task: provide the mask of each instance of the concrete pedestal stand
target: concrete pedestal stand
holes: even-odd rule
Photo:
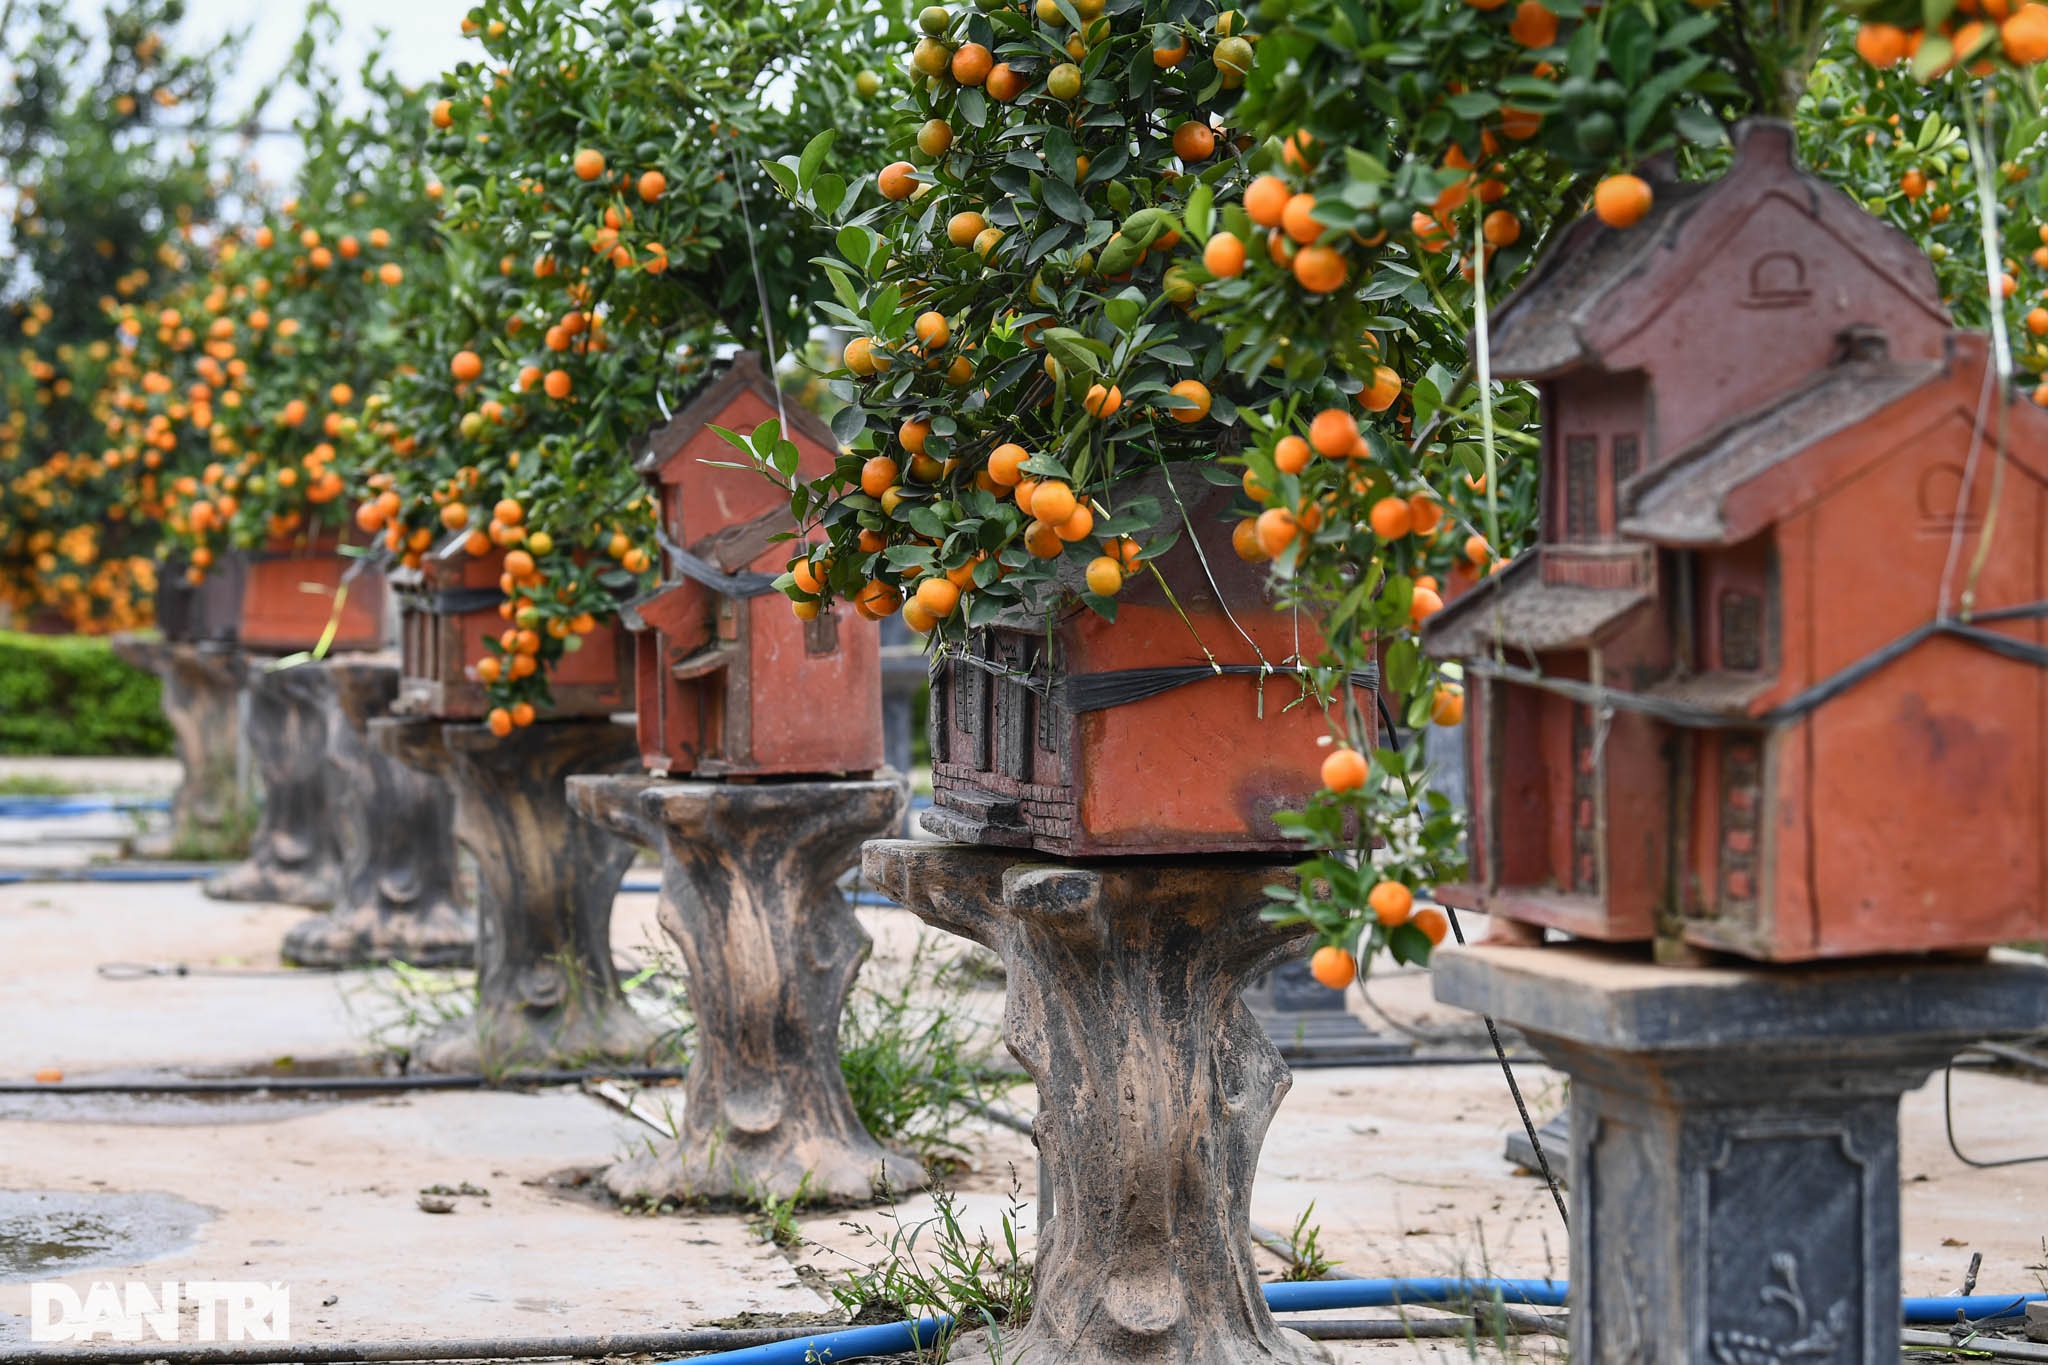
[[[839,1068],[839,1023],[856,975],[872,945],[835,880],[856,861],[862,841],[898,830],[905,804],[903,789],[892,781],[678,782],[642,777],[575,777],[569,783],[571,805],[593,821],[661,851],[664,877],[659,921],[683,953],[697,1030],[679,1136],[606,1171],[605,1185],[619,1199],[740,1199],[766,1195],[835,1204],[867,1203],[881,1191],[915,1190],[926,1182],[920,1163],[884,1148],[862,1127]]]
[[[613,900],[634,853],[633,846],[573,815],[566,801],[565,780],[572,774],[617,772],[638,766],[633,732],[604,720],[542,722],[499,739],[483,725],[388,719],[371,722],[372,741],[408,766],[444,775],[456,798],[456,836],[478,861],[478,1002],[474,1017],[452,1023],[422,1043],[414,1060],[427,1071],[483,1072],[645,1062],[657,1043],[656,1032],[626,1003],[612,959],[609,938]]]
[[[469,966],[475,961],[476,917],[457,900],[453,799],[443,780],[405,766],[368,743],[370,721],[388,714],[398,691],[400,668],[396,661],[363,656],[346,656],[314,666],[328,672],[336,708],[328,734],[333,809],[342,829],[344,856],[340,898],[331,912],[302,920],[286,934],[284,960],[306,966],[341,967],[398,960],[426,967]]]
[[[1606,949],[1482,947],[1443,953],[1433,970],[1437,998],[1515,1024],[1541,1053],[1571,1076],[1571,1358],[1586,1365],[1670,1362],[1826,1361],[1829,1365],[1895,1365],[1900,1358],[1898,1100],[1964,1045],[1994,1034],[2031,1032],[2048,1024],[2048,969],[2029,965],[1910,962],[1767,968],[1663,968]]]
[[[1036,1138],[1055,1204],[1039,1236],[1031,1322],[999,1343],[962,1342],[949,1359],[1036,1365],[1148,1361],[1214,1365],[1325,1360],[1321,1347],[1278,1326],[1264,1305],[1249,1229],[1249,1194],[1266,1130],[1290,1081],[1287,1068],[1239,996],[1246,982],[1302,948],[1307,933],[1262,922],[1263,887],[1286,876],[1283,869],[1244,859],[1062,863],[1024,852],[910,841],[867,844],[862,867],[869,882],[931,923],[998,951],[1010,973],[1004,1036],[1040,1090]]]
[[[264,805],[247,860],[216,875],[204,885],[204,893],[217,899],[287,903],[324,908],[335,903],[342,873],[339,828],[331,806],[327,756],[329,719],[333,706],[331,682],[326,670],[311,666],[268,667],[270,660],[244,654],[237,656],[247,702],[244,732],[261,778]]]
[[[167,641],[150,635],[117,635],[111,642],[116,656],[161,678],[162,706],[182,772],[171,802],[169,832],[138,841],[133,852],[148,858],[228,859],[246,857],[256,814],[256,801],[241,785],[239,702],[241,675],[233,650],[226,646]]]
[[[1410,1042],[1373,1031],[1349,1012],[1343,992],[1328,989],[1313,978],[1305,961],[1284,962],[1253,982],[1244,991],[1244,1000],[1285,1060],[1324,1063],[1378,1056],[1402,1055],[1414,1051]]]

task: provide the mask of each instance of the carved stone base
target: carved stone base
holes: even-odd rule
[[[2015,964],[1885,963],[1790,969],[1683,968],[1653,965],[1608,949],[1484,947],[1444,952],[1432,969],[1437,998],[1515,1024],[1543,1055],[1571,1076],[1571,1360],[1587,1365],[1675,1362],[1823,1361],[1830,1365],[1894,1365],[1900,1359],[1898,1101],[1962,1046],[1993,1034],[2034,1032],[2048,1023],[2048,968]]]
[[[1036,1139],[1054,1203],[1038,1240],[1032,1319],[1000,1344],[1005,1365],[1087,1365],[1138,1361],[1225,1365],[1326,1360],[1321,1347],[1278,1326],[1264,1304],[1249,1228],[1250,1191],[1266,1129],[1291,1081],[1286,1066],[1240,997],[1246,982],[1302,948],[1308,933],[1262,922],[1263,887],[1287,875],[1280,867],[1236,859],[1059,863],[1029,853],[909,841],[867,844],[862,867],[869,882],[929,922],[998,951],[1010,973],[1004,1036],[1040,1090]],[[948,1359],[979,1360],[971,1340]]]
[[[333,808],[342,828],[344,859],[340,897],[332,912],[303,919],[288,931],[283,950],[285,961],[307,966],[342,967],[398,960],[426,967],[470,966],[475,959],[476,917],[457,900],[453,797],[440,778],[409,768],[369,744],[368,725],[388,713],[397,693],[401,670],[396,661],[348,655],[314,666],[328,672],[336,708],[328,734]]]
[[[422,720],[378,719],[370,726],[373,742],[409,766],[443,774],[456,797],[456,836],[477,860],[479,875],[478,1003],[474,1017],[454,1023],[422,1043],[413,1060],[430,1072],[484,1072],[646,1062],[659,1040],[625,1000],[611,956],[609,937],[613,900],[634,853],[632,845],[574,816],[566,802],[565,781],[573,773],[614,773],[638,767],[633,732],[605,721],[546,721],[497,738],[485,726]]]
[[[605,1186],[620,1199],[788,1198],[801,1190],[809,1201],[833,1204],[869,1203],[881,1187],[898,1193],[925,1185],[919,1162],[881,1147],[857,1118],[838,1061],[841,1012],[872,943],[835,881],[857,858],[862,840],[898,829],[905,803],[902,787],[890,781],[715,783],[632,777],[577,777],[569,782],[571,804],[586,817],[661,851],[664,863],[660,923],[684,955],[697,1030],[679,1136],[606,1171]]]
[[[263,786],[263,807],[248,859],[205,882],[204,893],[216,899],[271,902],[327,907],[337,899],[341,873],[340,831],[329,801],[327,738],[333,698],[327,671],[314,666],[267,667],[269,660],[238,654],[249,703],[245,731]]]
[[[230,647],[166,641],[150,635],[117,634],[110,643],[118,658],[157,675],[162,683],[162,706],[182,772],[171,802],[169,832],[135,842],[134,853],[149,858],[234,859],[246,857],[257,816],[256,803],[241,787],[238,757],[240,669]]]

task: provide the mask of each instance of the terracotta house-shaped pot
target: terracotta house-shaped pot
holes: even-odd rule
[[[244,649],[280,653],[310,650],[320,643],[333,621],[336,631],[328,642],[329,651],[373,651],[385,646],[387,601],[384,573],[374,563],[341,553],[342,537],[331,529],[321,529],[302,539],[275,542],[243,557],[237,639]]]
[[[1273,607],[1264,570],[1234,553],[1226,511],[1234,495],[1184,470],[1149,476],[1133,490],[1174,505],[1164,481],[1171,476],[1193,529],[1155,561],[1172,597],[1149,573],[1132,575],[1118,597],[1114,623],[1076,601],[1048,622],[1045,613],[1017,609],[972,635],[967,650],[934,658],[929,722],[935,808],[921,816],[925,829],[952,840],[1031,848],[1066,857],[1247,853],[1298,855],[1302,845],[1273,822],[1277,811],[1301,809],[1315,793],[1329,724],[1321,706],[1286,665],[1321,652],[1321,640],[1309,619]],[[1369,726],[1377,716],[1373,677],[1354,677],[1351,701]],[[1071,560],[1060,561],[1061,585],[1072,591],[1082,586],[1082,570]]]
[[[475,677],[475,666],[486,654],[485,641],[499,636],[507,624],[499,608],[507,600],[500,586],[506,551],[496,548],[482,557],[469,554],[459,531],[431,553],[418,570],[393,574],[400,605],[401,681],[396,713],[454,720],[481,720],[491,710],[485,686]],[[579,649],[564,653],[547,677],[552,703],[538,713],[545,719],[600,717],[631,710],[633,703],[630,636],[615,620],[607,620],[582,638]]]
[[[1588,219],[1570,228],[1498,317],[1494,372],[1538,382],[1543,394],[1541,543],[1430,621],[1425,647],[1467,665],[1473,876],[1442,894],[1520,922],[1616,942],[1657,937],[1774,961],[1980,947],[2048,932],[2048,673],[2041,603],[2048,587],[2048,416],[1996,382],[1983,338],[1951,330],[1929,264],[1910,241],[1795,165],[1789,129],[1758,122],[1739,129],[1735,166],[1714,183],[1660,186],[1651,216],[1623,233]]]
[[[639,737],[644,765],[657,774],[712,776],[868,775],[883,766],[879,629],[842,602],[826,607],[814,621],[800,621],[772,583],[795,554],[788,495],[753,469],[726,467],[744,459],[714,428],[746,436],[770,418],[787,421],[782,433],[800,450],[798,477],[815,480],[832,471],[838,444],[823,421],[795,403],[779,405],[776,384],[753,353],[741,353],[715,370],[668,423],[651,435],[635,466],[656,491],[667,582],[632,607]]]

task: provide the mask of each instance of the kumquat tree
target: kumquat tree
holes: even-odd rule
[[[112,402],[123,413],[123,462],[145,470],[135,487],[140,513],[164,521],[164,547],[198,583],[225,549],[274,549],[338,539],[346,526],[346,453],[360,423],[368,390],[390,371],[405,324],[393,301],[405,278],[436,275],[431,208],[422,191],[424,176],[403,150],[426,130],[426,113],[388,72],[382,51],[373,51],[356,76],[370,107],[363,115],[343,114],[340,84],[318,64],[335,17],[318,6],[287,76],[305,89],[310,109],[296,127],[306,154],[288,199],[251,229],[225,232],[213,243],[207,271],[174,290],[118,309],[118,326],[134,347],[135,382],[118,387]]]
[[[122,301],[174,286],[194,269],[194,240],[212,218],[220,191],[205,133],[215,100],[212,68],[172,46],[183,7],[175,0],[138,0],[107,8],[101,28],[87,29],[57,2],[7,8],[0,20],[0,55],[9,81],[0,104],[0,198],[9,208],[0,273],[0,600],[25,620],[50,619],[84,632],[146,625],[154,583],[154,529],[133,519],[111,391],[133,371],[107,316]]]
[[[505,734],[547,705],[550,666],[647,583],[659,556],[651,504],[631,466],[637,447],[674,409],[721,346],[755,347],[769,356],[803,345],[825,285],[811,258],[829,249],[831,238],[781,206],[772,177],[795,174],[773,158],[813,143],[840,168],[871,164],[881,128],[866,111],[880,79],[866,69],[881,24],[864,4],[819,0],[772,8],[741,0],[691,7],[686,14],[566,0],[478,5],[464,25],[482,44],[481,59],[449,74],[430,106],[433,180],[425,192],[440,203],[451,275],[446,288],[409,290],[402,298],[413,351],[373,401],[374,417],[365,427],[358,523],[415,565],[433,542],[455,535],[471,556],[502,554],[505,633],[473,667],[491,694],[490,725]]]
[[[1293,664],[1323,700],[1363,669],[1380,666],[1382,721],[1337,705],[1317,799],[1285,820],[1304,842],[1298,889],[1276,890],[1272,916],[1314,923],[1319,979],[1343,987],[1378,949],[1421,962],[1450,924],[1419,898],[1460,872],[1461,821],[1421,763],[1416,735],[1464,715],[1456,669],[1425,658],[1419,633],[1447,599],[1508,564],[1536,527],[1536,391],[1490,376],[1487,311],[1521,279],[1559,229],[1587,212],[1625,232],[1653,211],[1652,157],[1691,179],[1725,168],[1732,124],[1751,115],[1793,120],[1814,168],[1927,245],[1959,322],[1993,326],[2009,373],[2038,375],[2048,357],[2048,237],[2038,164],[2044,131],[2036,66],[2048,53],[2048,6],[1997,0],[1869,7],[1551,0],[1267,0],[1250,13],[1203,0],[987,0],[923,9],[904,58],[914,81],[897,104],[897,159],[852,196],[800,169],[787,192],[837,233],[828,316],[852,333],[833,383],[844,455],[829,478],[791,486],[794,511],[814,534],[781,582],[801,616],[840,596],[871,617],[898,611],[947,651],[1009,609],[1078,598],[1113,620],[1120,586],[1190,528],[1147,476],[1163,466],[1189,471],[1172,485],[1239,484],[1233,540],[1240,556],[1269,564],[1277,600],[1314,618],[1323,646]],[[763,472],[787,481],[768,442],[755,442]]]

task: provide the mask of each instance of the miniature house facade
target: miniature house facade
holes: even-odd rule
[[[772,583],[795,553],[788,495],[754,470],[728,467],[743,458],[714,427],[745,435],[779,414],[777,389],[756,356],[743,352],[714,372],[669,423],[652,435],[636,466],[656,492],[668,581],[633,607],[638,731],[644,764],[654,773],[675,776],[868,775],[883,766],[879,629],[843,604],[827,605],[813,621],[798,620]],[[788,403],[784,433],[800,450],[798,478],[817,479],[832,471],[837,444],[829,429],[806,409]]]
[[[1472,880],[1441,894],[1518,922],[1616,942],[1655,939],[1775,961],[1973,948],[2040,935],[2048,920],[2044,717],[2048,717],[2043,620],[2029,608],[2048,596],[2048,414],[1990,384],[1984,339],[1950,328],[1929,265],[1909,241],[1794,165],[1788,129],[1759,122],[1741,128],[1734,168],[1711,184],[1660,186],[1651,216],[1623,233],[1588,219],[1571,228],[1502,312],[1495,335],[1495,373],[1536,381],[1544,394],[1540,544],[1431,620],[1425,647],[1467,665]],[[1935,629],[1944,603],[1973,622]]]
[[[482,720],[492,707],[485,687],[475,676],[475,665],[487,655],[486,641],[497,638],[507,623],[501,611],[508,599],[500,585],[506,553],[502,548],[480,556],[468,553],[465,532],[456,532],[435,549],[417,570],[393,574],[400,604],[401,681],[395,713],[455,720]],[[551,703],[539,713],[542,719],[603,717],[628,710],[633,706],[632,646],[626,631],[609,620],[581,637],[579,648],[563,654],[547,675]]]
[[[1048,628],[1041,614],[1012,612],[973,634],[966,649],[934,656],[929,728],[935,805],[920,818],[927,830],[954,841],[1033,848],[1066,857],[1244,853],[1298,855],[1302,845],[1274,823],[1276,812],[1301,809],[1315,793],[1329,725],[1323,710],[1284,667],[1297,653],[1313,659],[1322,645],[1309,620],[1273,608],[1262,568],[1242,562],[1230,546],[1229,494],[1186,472],[1174,477],[1203,553],[1184,537],[1156,560],[1156,567],[1174,592],[1171,601],[1150,574],[1133,574],[1119,594],[1114,623],[1076,603]],[[1354,678],[1353,701],[1370,726],[1376,713],[1372,678]],[[1080,587],[1079,566],[1066,559],[1058,566],[1064,588]]]

